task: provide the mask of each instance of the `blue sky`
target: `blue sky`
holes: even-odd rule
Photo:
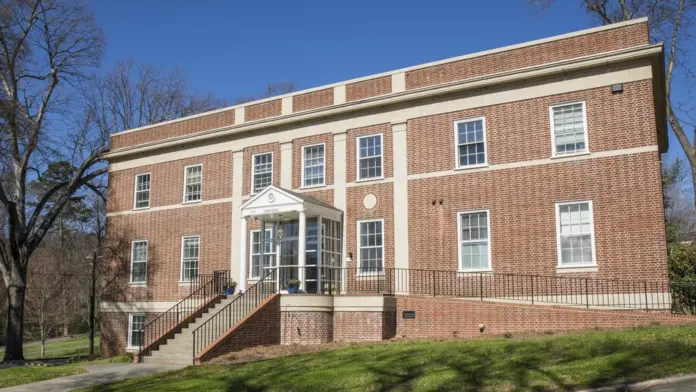
[[[99,24],[106,34],[107,48],[102,67],[107,71],[116,60],[133,59],[138,62],[167,67],[181,67],[189,77],[195,90],[203,93],[212,92],[218,97],[231,99],[260,91],[267,83],[293,81],[302,89],[441,59],[569,32],[594,26],[594,22],[575,0],[557,0],[550,9],[544,10],[531,6],[527,0],[469,1],[360,0],[222,1],[93,0],[91,4]],[[683,154],[674,136],[670,133],[670,157]]]

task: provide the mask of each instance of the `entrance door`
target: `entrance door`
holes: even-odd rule
[[[278,256],[279,273],[280,281],[280,287],[282,290],[286,290],[288,281],[292,279],[299,279],[298,266],[299,237],[298,233],[299,221],[280,222],[284,232],[283,236],[280,240]]]

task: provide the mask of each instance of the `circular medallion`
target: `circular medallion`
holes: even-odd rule
[[[376,206],[377,202],[377,198],[373,193],[369,193],[363,197],[363,206],[367,209],[372,209]]]
[[[275,201],[276,197],[274,193],[273,192],[269,192],[267,198],[269,203],[273,203]]]

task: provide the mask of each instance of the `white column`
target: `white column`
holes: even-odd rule
[[[401,159],[393,159],[393,170],[394,184],[393,188],[394,212],[394,247],[395,269],[392,281],[399,282],[399,287],[394,288],[400,293],[407,294],[409,285],[408,279],[409,257],[408,239],[409,234],[408,227],[408,191],[407,168],[407,137],[406,133],[407,127],[407,123],[396,123],[392,125],[392,131],[393,157],[404,157]]]
[[[304,268],[306,264],[306,217],[304,211],[299,211],[299,230],[298,253],[298,264],[299,268],[298,275],[300,282],[300,289],[303,290],[305,289],[305,272]]]
[[[241,233],[240,225],[241,219],[241,211],[240,207],[243,202],[242,198],[243,188],[243,151],[233,151],[232,174],[232,213],[231,230],[230,269],[231,277],[240,283],[243,276],[239,276],[240,268],[239,254]]]
[[[247,275],[247,259],[247,247],[246,243],[247,231],[247,222],[246,218],[242,217],[240,225],[241,227],[239,254],[240,266],[240,270],[239,285],[240,291],[246,291]]]
[[[323,268],[322,270],[323,262],[323,257],[322,250],[323,252],[322,227],[322,217],[318,215],[317,220],[317,248],[316,252],[317,258],[317,293],[321,293],[322,285],[322,276]],[[330,270],[326,272],[330,274]]]
[[[293,151],[292,146],[293,148],[292,142],[287,143],[280,144],[281,158],[281,170],[280,187],[290,190],[292,189],[292,175],[293,159],[292,155]]]

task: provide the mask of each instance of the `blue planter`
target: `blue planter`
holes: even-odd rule
[[[224,291],[225,295],[230,296],[228,295],[233,295],[235,291],[236,287],[234,288],[225,288]]]
[[[290,285],[292,286],[288,286],[288,293],[293,294],[298,293],[298,286]]]

